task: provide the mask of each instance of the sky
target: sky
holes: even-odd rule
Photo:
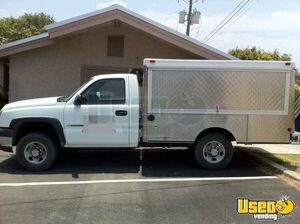
[[[281,53],[290,53],[298,68],[300,64],[300,0],[252,0],[252,3],[238,16],[234,19],[211,39],[207,44],[226,52],[231,49],[238,47],[249,47],[256,46],[268,51],[272,51],[276,49]],[[184,0],[89,0],[0,0],[0,17],[15,16],[19,16],[25,13],[44,12],[53,16],[57,22],[66,19],[103,8],[107,7],[113,4],[119,4],[147,17],[181,32],[185,32],[186,24],[178,24],[178,12],[182,10],[187,10],[188,6]],[[200,0],[193,6],[201,13],[201,21],[199,25],[193,25],[191,29],[191,36],[201,41],[242,1],[240,0]]]

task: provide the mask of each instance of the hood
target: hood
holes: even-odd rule
[[[59,97],[48,97],[44,98],[41,98],[25,100],[13,102],[5,105],[2,109],[2,111],[8,110],[11,109],[23,108],[30,107],[49,106],[53,106],[57,104],[57,98]]]

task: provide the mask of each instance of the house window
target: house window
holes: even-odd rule
[[[124,36],[116,36],[110,35],[108,36],[107,45],[107,56],[123,57],[124,53]]]

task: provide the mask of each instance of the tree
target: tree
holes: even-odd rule
[[[44,13],[35,13],[33,14],[29,13],[25,13],[25,14],[17,18],[12,17],[8,17],[0,19],[0,45],[4,44],[5,43],[17,40],[35,35],[45,32],[44,26],[54,22],[54,18],[51,16]]]
[[[291,55],[285,53],[281,54],[276,50],[275,50],[272,52],[265,51],[259,48],[253,47],[249,48],[236,48],[229,51],[229,54],[238,58],[242,60],[264,60],[268,61],[272,60],[277,61],[290,61],[291,59]]]

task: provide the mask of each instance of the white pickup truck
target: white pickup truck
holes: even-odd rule
[[[17,158],[22,167],[28,170],[39,171],[47,169],[54,163],[59,151],[63,148],[125,148],[132,149],[141,146],[161,146],[165,147],[182,146],[189,148],[194,151],[194,156],[199,165],[208,169],[220,169],[226,167],[232,159],[233,153],[232,140],[241,143],[289,143],[291,133],[294,126],[293,111],[294,97],[293,89],[294,75],[294,64],[290,62],[216,61],[144,59],[144,67],[143,82],[139,83],[136,74],[112,74],[95,76],[69,96],[55,97],[27,100],[10,103],[3,107],[0,113],[0,136],[11,139],[11,146],[16,146],[16,152]],[[7,151],[7,146],[1,146]]]

